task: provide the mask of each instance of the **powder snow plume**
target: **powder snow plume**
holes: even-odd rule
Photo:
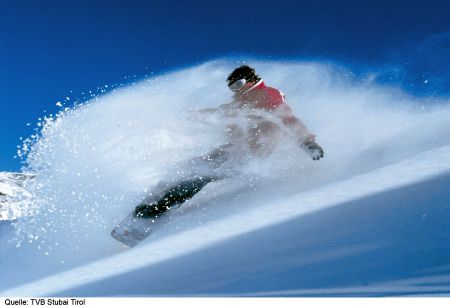
[[[206,153],[225,142],[222,131],[228,122],[219,118],[202,118],[194,111],[199,108],[212,107],[231,101],[232,93],[227,89],[225,79],[238,64],[230,60],[219,60],[157,76],[111,92],[46,119],[38,136],[30,139],[24,145],[27,172],[37,174],[33,181],[28,182],[26,188],[32,195],[30,214],[14,222],[17,234],[7,243],[21,248],[36,250],[47,257],[48,261],[69,266],[113,253],[117,247],[109,235],[111,230],[160,180],[171,176],[175,164]],[[450,108],[446,100],[412,97],[395,88],[376,84],[370,76],[358,78],[346,70],[315,62],[273,62],[249,60],[268,85],[278,88],[285,93],[287,102],[295,113],[316,136],[316,140],[325,149],[325,159],[315,163],[296,145],[287,139],[269,159],[250,162],[242,171],[243,175],[239,180],[218,184],[207,200],[223,193],[239,194],[242,189],[249,194],[259,192],[257,202],[264,202],[277,195],[287,195],[359,174],[432,148],[450,144]],[[250,192],[244,189],[250,178],[253,184]]]

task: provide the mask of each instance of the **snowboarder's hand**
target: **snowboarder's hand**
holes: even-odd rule
[[[319,146],[316,142],[312,141],[310,141],[303,144],[302,145],[303,148],[309,153],[313,160],[318,160],[324,157],[324,152],[321,146]]]

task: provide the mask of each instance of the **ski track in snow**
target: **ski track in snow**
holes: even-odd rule
[[[242,170],[242,176],[208,185],[202,192],[179,209],[171,211],[159,224],[149,238],[130,251],[109,237],[110,230],[167,171],[173,163],[203,154],[222,142],[220,130],[225,122],[215,117],[201,123],[191,109],[223,104],[230,97],[223,80],[235,64],[228,61],[214,61],[199,66],[154,78],[106,95],[86,105],[67,112],[44,127],[43,134],[28,156],[29,171],[37,171],[36,182],[27,187],[35,195],[37,216],[20,219],[13,225],[8,222],[0,223],[0,296],[31,296],[52,295],[75,296],[182,295],[315,296],[440,295],[450,293],[450,229],[446,222],[450,214],[448,185],[450,168],[450,108],[446,101],[410,97],[396,90],[349,77],[349,73],[316,63],[254,63],[268,84],[282,89],[294,111],[317,136],[317,140],[325,149],[326,158],[315,163],[288,141],[269,160],[252,162]],[[26,236],[20,247],[16,247],[17,237]]]

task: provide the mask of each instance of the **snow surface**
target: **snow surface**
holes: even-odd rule
[[[221,60],[159,76],[97,98],[84,105],[45,120],[40,140],[24,145],[29,171],[39,174],[25,188],[33,194],[32,214],[11,222],[0,222],[0,296],[172,296],[176,295],[303,296],[449,295],[450,291],[450,191],[450,107],[447,101],[436,98],[414,98],[396,89],[374,84],[370,76],[357,78],[347,71],[318,63],[252,62],[268,84],[282,89],[294,111],[317,136],[317,141],[325,148],[325,159],[315,162],[287,139],[269,159],[256,159],[241,169],[241,175],[211,184],[180,208],[172,211],[155,226],[154,233],[134,249],[127,249],[110,237],[109,232],[151,189],[162,178],[171,178],[174,164],[203,154],[223,143],[222,132],[226,120],[219,118],[201,118],[193,110],[228,102],[231,95],[226,88],[224,80],[237,63]]]

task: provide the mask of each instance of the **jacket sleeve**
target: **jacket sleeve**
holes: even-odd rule
[[[308,130],[301,120],[294,115],[291,108],[284,102],[284,95],[283,97],[283,102],[278,105],[274,111],[274,114],[281,119],[282,122],[288,130],[290,135],[297,142],[301,145],[305,143],[310,142],[315,140],[315,135],[309,132]]]

